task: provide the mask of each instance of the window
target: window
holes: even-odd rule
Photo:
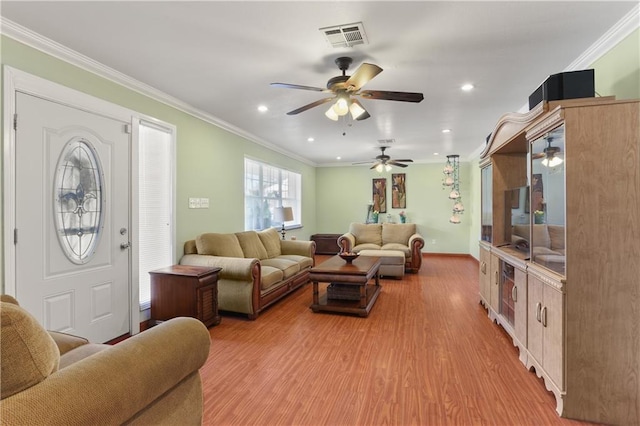
[[[281,227],[282,223],[274,222],[274,212],[276,207],[292,207],[294,220],[284,224],[289,228],[301,226],[301,175],[297,173],[245,158],[245,230],[262,230],[273,226]]]
[[[147,309],[150,305],[150,280],[149,271],[172,265],[174,256],[174,204],[173,200],[174,188],[174,165],[173,156],[174,135],[172,131],[141,120],[139,127],[138,150],[139,175],[138,183],[138,262],[139,300],[141,309]]]

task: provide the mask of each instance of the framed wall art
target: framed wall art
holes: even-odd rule
[[[379,213],[387,213],[386,190],[386,178],[376,178],[372,180],[372,190],[373,210]]]
[[[392,174],[392,208],[402,209],[406,208],[406,175],[403,173],[398,173],[396,174]]]

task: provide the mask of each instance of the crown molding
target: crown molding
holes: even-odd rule
[[[611,28],[604,34],[584,52],[564,69],[564,71],[572,71],[584,69],[591,65],[627,37],[634,31],[640,27],[640,1]],[[467,159],[477,158],[484,149],[485,145],[480,145],[475,151],[471,153]],[[525,113],[530,110],[527,102],[517,111],[521,113]]]
[[[565,71],[571,71],[583,69],[591,65],[633,32],[640,27],[640,3],[638,3],[612,27],[565,69]]]
[[[288,151],[253,134],[245,131],[206,112],[192,106],[155,88],[126,75],[67,47],[43,36],[4,17],[0,17],[0,34],[4,35],[30,47],[86,71],[157,101],[190,115],[257,144],[279,153],[287,157],[315,167],[317,164],[305,158],[293,154]]]

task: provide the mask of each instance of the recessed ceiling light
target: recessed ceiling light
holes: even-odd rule
[[[341,160],[341,157],[339,156],[335,158],[338,160]]]
[[[434,156],[438,156],[440,154],[438,152],[434,152],[433,154]]]
[[[258,111],[262,112],[266,112],[268,111],[268,107],[264,105],[260,105],[259,107],[258,105]]]
[[[444,129],[443,128],[442,133],[450,133],[451,131],[451,129]]]
[[[474,85],[469,83],[467,83],[461,86],[461,90],[466,91],[471,91],[474,87]]]
[[[314,142],[315,139],[313,137],[309,137],[307,140],[309,142]]]

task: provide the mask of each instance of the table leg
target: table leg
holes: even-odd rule
[[[360,306],[358,306],[362,309],[365,309],[367,305],[367,300],[366,291],[367,283],[364,284],[359,286],[360,292]]]
[[[312,281],[313,289],[313,303],[314,305],[318,305],[319,303],[319,296],[318,285],[318,281]]]

